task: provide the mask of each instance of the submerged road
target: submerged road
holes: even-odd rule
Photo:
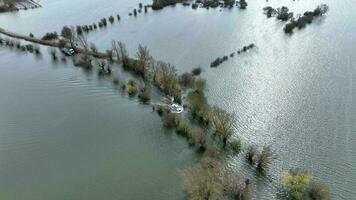
[[[39,38],[27,36],[28,35],[24,35],[6,30],[2,28],[0,28],[0,33],[7,36],[18,39],[23,40],[34,43],[47,46],[58,48],[60,48],[60,45],[58,41],[52,40],[43,40]],[[95,57],[105,59],[103,58],[108,58],[108,56],[106,53],[100,52],[94,52],[90,50],[84,48],[74,47],[75,51],[78,53],[87,55]],[[70,48],[72,47],[68,45],[67,47]]]

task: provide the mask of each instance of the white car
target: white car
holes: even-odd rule
[[[180,113],[184,111],[184,110],[183,106],[182,106],[178,104],[173,103],[173,104],[170,105],[169,108],[171,112],[176,113]]]
[[[61,50],[60,48],[61,52],[67,56],[73,56],[75,53],[74,49],[70,48],[61,48]]]

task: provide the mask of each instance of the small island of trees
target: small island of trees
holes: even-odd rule
[[[284,6],[281,7],[276,9],[269,6],[264,8],[263,10],[265,15],[269,18],[271,17],[275,17],[279,20],[284,21],[290,21],[285,25],[284,29],[285,33],[291,34],[295,28],[301,29],[305,27],[306,27],[307,24],[311,24],[315,18],[320,17],[324,15],[328,12],[329,8],[327,4],[322,4],[318,6],[312,11],[307,11],[302,15],[297,15],[295,18],[293,12],[289,12],[288,8]]]

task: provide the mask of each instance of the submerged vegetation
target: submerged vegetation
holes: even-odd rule
[[[215,60],[211,62],[210,67],[216,67],[223,63],[224,62],[228,60],[229,56],[231,56],[229,57],[233,57],[235,56],[235,52],[233,52],[229,55],[228,57],[228,55],[221,57],[216,58]],[[243,47],[237,51],[236,52],[238,54],[240,54],[246,52],[250,49],[254,48],[255,46],[256,45],[252,43],[248,45]]]
[[[206,88],[206,81],[200,77],[202,70],[199,66],[190,72],[179,74],[173,65],[160,61],[156,61],[151,55],[147,47],[139,45],[135,57],[130,57],[125,44],[119,41],[113,41],[111,48],[102,53],[93,44],[89,44],[84,34],[98,28],[103,28],[120,20],[120,15],[107,17],[103,18],[96,24],[72,27],[64,26],[61,32],[61,40],[56,32],[46,34],[41,40],[53,40],[59,43],[61,47],[72,48],[79,54],[72,60],[74,64],[88,70],[97,67],[99,75],[111,78],[116,88],[120,88],[132,98],[137,95],[141,102],[148,103],[151,99],[151,91],[155,89],[160,95],[172,97],[174,102],[182,105],[186,108],[184,113],[175,113],[161,105],[154,105],[154,109],[160,115],[163,127],[173,130],[180,136],[185,138],[190,145],[203,154],[202,159],[195,165],[182,170],[182,175],[190,200],[204,200],[229,198],[241,200],[250,199],[251,181],[242,177],[239,173],[230,171],[222,167],[227,156],[238,156],[243,148],[242,140],[236,135],[236,115],[221,108],[213,105],[209,105],[208,100],[204,92]],[[329,199],[329,192],[327,188],[318,182],[312,181],[308,173],[297,171],[291,171],[283,175],[282,182],[283,188],[292,199]],[[247,162],[259,172],[267,172],[274,158],[274,153],[270,147],[266,146],[260,149],[256,146],[250,146],[244,151]],[[212,0],[197,0],[191,6],[214,7],[232,7],[236,5],[243,9],[247,6],[246,1],[242,0],[237,2],[233,0],[218,1]],[[265,8],[268,17],[277,16],[277,19],[284,21],[293,20],[293,14],[285,6],[279,9]],[[254,48],[255,44],[250,44],[235,52],[217,59],[211,63],[211,67],[216,67],[236,54],[240,54]],[[111,66],[117,64],[127,71],[132,73],[133,77],[126,81],[114,77]],[[4,40],[0,38],[0,44],[32,52],[39,52],[39,48],[32,46],[16,44],[10,40]],[[153,0],[152,9],[161,9],[166,6],[178,3],[188,4],[188,1],[174,0]],[[306,15],[316,17],[326,13],[327,7],[321,6]],[[59,60],[57,49],[51,48],[49,53],[53,61]],[[132,11],[136,17],[143,7],[146,13],[148,6],[139,5],[139,9]],[[93,65],[93,61],[97,60],[97,65]]]
[[[205,9],[221,7],[222,8],[232,8],[236,6],[242,9],[246,9],[247,5],[248,5],[246,1],[244,0],[237,1],[235,0],[197,0],[193,1],[183,0],[153,0],[153,2],[151,6],[153,10],[158,10],[163,9],[163,8],[168,6],[172,6],[178,3],[180,3],[184,6],[190,6],[191,3],[192,10],[193,9],[197,9],[198,7],[207,8]]]
[[[315,18],[320,17],[324,15],[328,12],[329,8],[326,4],[322,4],[318,6],[312,11],[307,11],[302,15],[298,15],[294,18],[294,13],[289,11],[288,7],[283,6],[280,8],[275,9],[269,6],[264,8],[264,13],[268,18],[272,17],[276,17],[278,20],[285,21],[290,21],[285,25],[284,29],[285,33],[291,34],[295,28],[301,29],[305,27],[306,27],[307,24],[311,24]]]
[[[330,198],[330,193],[328,187],[320,182],[313,180],[312,178],[307,171],[304,171],[299,169],[295,169],[287,172],[284,172],[282,176],[282,181],[281,179],[283,189],[286,193],[286,196],[289,197],[294,200],[329,200]]]
[[[285,33],[293,33],[293,30],[296,28],[300,29],[304,28],[307,24],[311,24],[315,18],[322,16],[327,13],[328,9],[329,9],[327,5],[325,4],[321,4],[313,11],[308,11],[303,14],[303,15],[296,18],[290,19],[292,20],[288,23],[286,25],[284,29]]]
[[[42,6],[38,3],[34,1],[30,0],[1,0],[0,3],[0,13],[5,12],[18,11],[22,9],[22,10],[33,9],[41,7]]]

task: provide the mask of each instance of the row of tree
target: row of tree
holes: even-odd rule
[[[296,28],[300,29],[304,28],[307,24],[311,24],[315,18],[320,17],[327,13],[329,9],[329,8],[326,4],[322,4],[318,6],[312,11],[303,12],[305,13],[302,15],[297,15],[295,18],[293,12],[289,12],[289,8],[284,6],[281,7],[276,9],[269,6],[264,8],[263,9],[264,13],[268,18],[272,17],[276,17],[278,20],[285,21],[290,21],[285,25],[284,29],[285,33],[293,33],[293,30]]]

